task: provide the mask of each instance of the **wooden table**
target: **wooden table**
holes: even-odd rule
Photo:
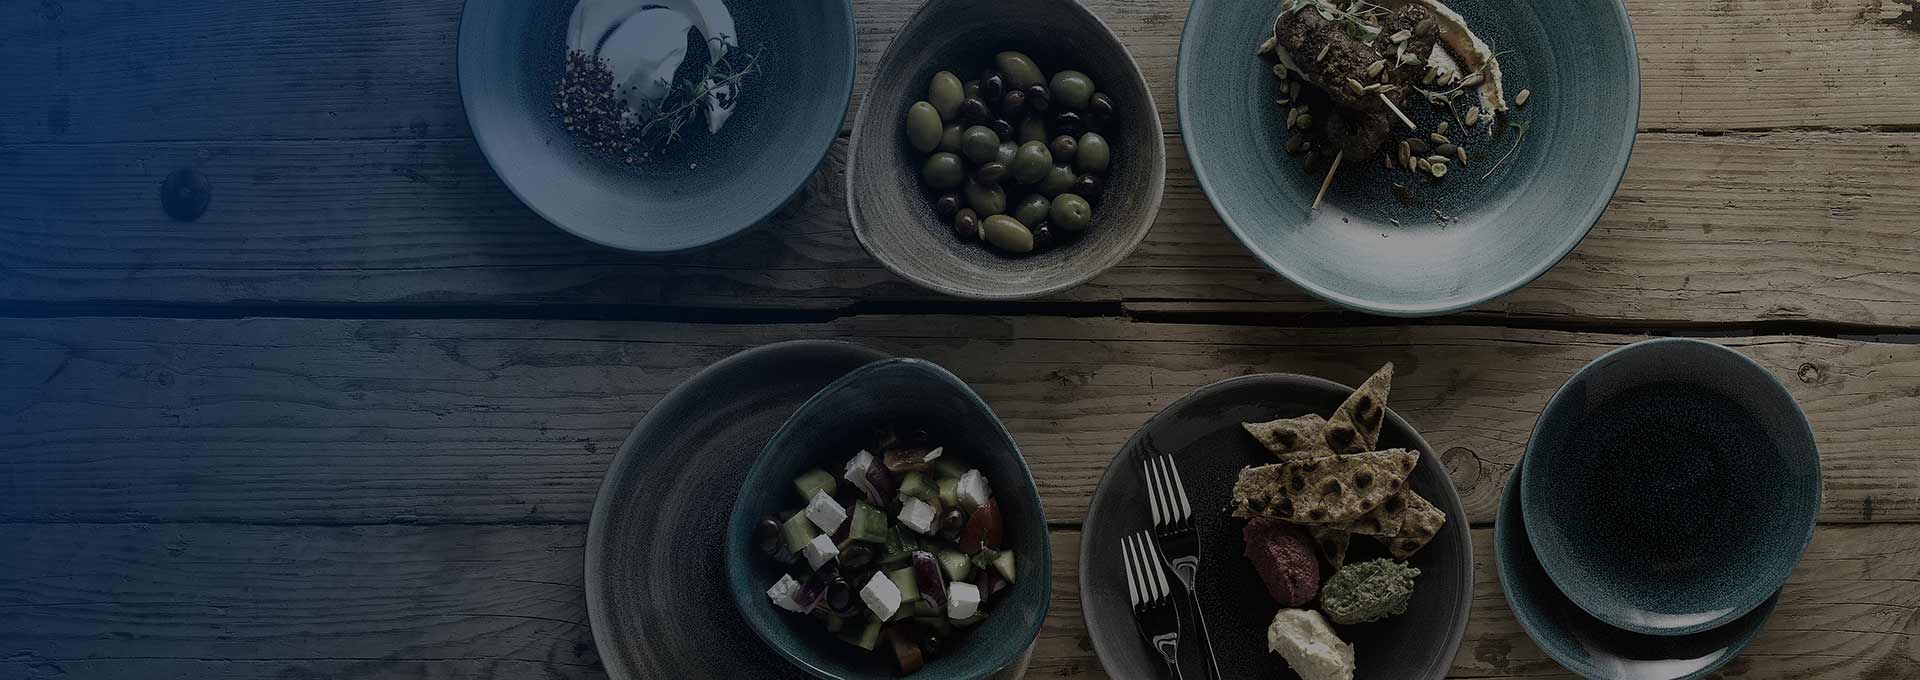
[[[1086,498],[1126,435],[1189,389],[1238,374],[1288,370],[1355,382],[1383,360],[1399,364],[1394,403],[1440,449],[1472,516],[1478,587],[1456,678],[1567,677],[1516,626],[1494,575],[1489,526],[1500,489],[1546,397],[1586,360],[1650,334],[1710,337],[1743,351],[1786,380],[1812,419],[1825,460],[1822,523],[1766,634],[1721,676],[1747,678],[1920,678],[1920,208],[1920,9],[1910,0],[1628,0],[1640,43],[1645,104],[1637,153],[1609,213],[1573,255],[1532,286],[1463,314],[1409,323],[1346,313],[1310,299],[1260,266],[1222,227],[1187,167],[1174,109],[1173,75],[1185,4],[1171,0],[1100,0],[1090,3],[1123,35],[1154,85],[1168,133],[1169,191],[1157,226],[1133,258],[1090,284],[1047,301],[983,305],[931,297],[888,275],[852,239],[840,193],[842,143],[805,197],[773,223],[714,251],[636,258],[564,236],[514,201],[482,160],[465,124],[453,66],[461,1],[0,0],[0,421],[0,544],[0,678],[602,678],[580,588],[586,524],[599,481],[624,434],[661,395],[710,362],[760,342],[838,337],[941,362],[977,387],[1006,419],[1031,459],[1055,528],[1056,602],[1038,647],[1033,677],[1105,677],[1082,630],[1075,565]],[[167,220],[156,197],[159,180],[180,167],[200,168],[215,184],[211,211],[192,224]],[[876,60],[915,2],[861,0],[856,104]]]

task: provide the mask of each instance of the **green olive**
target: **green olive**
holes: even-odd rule
[[[956,122],[945,126],[937,150],[956,153],[960,151],[960,144],[964,127]]]
[[[1044,178],[1053,165],[1052,156],[1046,145],[1040,142],[1029,142],[1020,146],[1009,168],[1014,181],[1023,184],[1032,184]]]
[[[964,186],[963,193],[968,207],[972,208],[980,215],[999,215],[1006,212],[1007,202],[1005,191],[996,185],[984,185],[977,182],[967,181]]]
[[[923,153],[932,152],[937,148],[944,129],[939,115],[931,104],[922,101],[912,104],[907,115],[906,126],[908,138],[913,148]]]
[[[961,153],[968,160],[976,164],[994,161],[1000,141],[997,136],[990,128],[978,124],[967,129],[962,132],[960,143]]]
[[[961,102],[965,99],[964,87],[956,75],[947,71],[940,71],[933,76],[929,88],[927,101],[933,106],[943,121],[956,120]]]
[[[976,182],[987,185],[996,185],[1001,183],[1006,177],[1009,171],[1006,165],[996,162],[989,162],[978,166],[974,171],[973,178]]]
[[[1012,210],[1010,214],[1024,225],[1036,226],[1048,219],[1051,206],[1051,201],[1046,197],[1039,194],[1029,194],[1027,197],[1018,202]]]
[[[1071,70],[1064,70],[1053,75],[1049,87],[1051,92],[1053,103],[1070,110],[1078,111],[1085,108],[1095,91],[1093,81],[1083,73]]]
[[[1042,142],[1047,141],[1048,135],[1045,122],[1041,116],[1030,116],[1022,120],[1018,127],[1018,141],[1022,143],[1029,142]]]
[[[1005,165],[1011,168],[1020,145],[1013,142],[1001,142],[996,150],[996,156],[994,161]]]
[[[1005,251],[1022,254],[1033,251],[1034,244],[1032,232],[1018,221],[1004,215],[992,215],[983,221],[981,230],[987,242]]]
[[[928,186],[936,190],[944,191],[959,187],[965,179],[965,170],[961,158],[951,153],[942,152],[931,155],[922,167],[923,177]]]
[[[995,56],[996,67],[1004,76],[1007,85],[1011,88],[1023,89],[1038,84],[1045,84],[1046,78],[1033,60],[1023,53],[1016,51],[1002,51]]]
[[[1087,132],[1080,137],[1076,154],[1076,167],[1084,172],[1097,173],[1106,173],[1110,159],[1110,148],[1103,136],[1093,132]]]
[[[1049,218],[1054,226],[1071,231],[1079,231],[1086,228],[1091,221],[1092,213],[1091,207],[1085,199],[1075,194],[1067,193],[1056,196],[1050,207]]]
[[[1038,189],[1040,193],[1050,198],[1071,191],[1077,178],[1075,171],[1068,164],[1055,164],[1040,183]]]

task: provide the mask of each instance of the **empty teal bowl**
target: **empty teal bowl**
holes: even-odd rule
[[[1469,132],[1416,96],[1406,111],[1423,129],[1416,134],[1396,123],[1392,139],[1424,138],[1447,119],[1452,140],[1466,145],[1472,157],[1441,180],[1421,179],[1408,171],[1384,169],[1381,156],[1344,159],[1319,211],[1310,208],[1326,173],[1325,162],[1309,171],[1286,152],[1288,108],[1275,105],[1283,88],[1254,50],[1272,32],[1279,3],[1268,1],[1194,0],[1185,25],[1177,72],[1180,131],[1198,182],[1230,231],[1264,264],[1314,296],[1354,309],[1389,316],[1430,316],[1465,309],[1515,290],[1546,272],[1576,247],[1603,213],[1626,168],[1637,128],[1640,88],[1635,42],[1625,9],[1618,0],[1482,0],[1450,3],[1499,54],[1509,99],[1523,89],[1532,90],[1528,106],[1513,109],[1512,122],[1527,125],[1523,136],[1510,128],[1500,139],[1488,139],[1487,123]]]
[[[1050,604],[1051,556],[1048,531],[1037,490],[1021,453],[997,417],[967,385],[938,365],[918,359],[887,359],[859,368],[824,388],[796,412],[771,439],[746,478],[735,504],[724,549],[727,576],[734,600],[750,627],[780,654],[814,676],[836,680],[880,680],[894,676],[882,652],[869,653],[836,638],[816,619],[784,612],[769,602],[766,591],[784,573],[780,565],[758,553],[754,543],[759,519],[800,506],[791,481],[809,469],[841,470],[854,453],[866,447],[876,426],[908,424],[928,430],[930,440],[983,472],[1004,517],[1006,545],[1016,553],[1016,582],[989,602],[989,616],[951,650],[929,660],[915,680],[971,680],[985,677],[1018,661],[1035,641]]]
[[[741,55],[758,54],[758,72],[745,79],[732,115],[717,134],[709,134],[703,118],[695,117],[685,128],[683,138],[656,161],[629,166],[623,158],[582,148],[556,116],[553,96],[562,71],[573,1],[467,0],[461,20],[458,49],[459,84],[469,125],[482,152],[503,183],[529,208],[560,229],[601,245],[635,252],[672,252],[706,246],[742,232],[777,212],[812,176],[840,131],[851,93],[856,49],[851,6],[847,0],[810,0],[806,2],[728,2]],[[691,74],[696,65],[682,63],[681,74]]]
[[[1648,635],[1684,635],[1715,628],[1751,612],[1781,588],[1811,540],[1821,496],[1820,459],[1807,420],[1784,385],[1766,369],[1737,352],[1712,343],[1685,339],[1654,339],[1612,351],[1580,370],[1547,404],[1528,443],[1520,488],[1526,532],[1544,570],[1567,597],[1592,616],[1618,628]]]

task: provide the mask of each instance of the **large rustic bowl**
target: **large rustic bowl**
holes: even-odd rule
[[[1002,301],[1045,296],[1082,284],[1122,261],[1146,236],[1159,209],[1165,176],[1164,148],[1158,114],[1144,78],[1126,48],[1098,17],[1074,0],[931,0],[905,25],[884,54],[853,126],[847,182],[852,224],[859,241],[880,263],[902,278],[929,289],[964,298]],[[1019,50],[1031,56],[1046,73],[1072,68],[1090,75],[1099,90],[1113,97],[1120,109],[1104,133],[1113,145],[1112,170],[1094,211],[1093,224],[1078,241],[1028,256],[1006,256],[980,243],[961,243],[933,210],[933,197],[918,177],[924,157],[909,146],[903,130],[907,108],[926,97],[931,76],[940,70],[951,70],[967,80],[978,76],[1001,50]]]
[[[1036,485],[1017,446],[990,408],[962,381],[933,363],[915,359],[890,359],[869,364],[828,385],[795,412],[769,442],[740,489],[727,530],[726,573],[735,604],[751,628],[782,656],[813,675],[834,680],[882,680],[893,676],[880,653],[869,653],[836,638],[818,620],[781,611],[768,601],[766,590],[783,574],[783,566],[762,555],[754,548],[754,530],[760,518],[802,506],[791,481],[809,469],[842,470],[847,460],[870,441],[875,426],[910,424],[923,428],[953,456],[983,471],[1004,517],[1006,545],[1017,556],[1014,584],[989,601],[988,619],[913,676],[917,680],[969,680],[983,678],[1019,661],[1035,640],[1050,604],[1051,560],[1049,536]]]
[[[1668,338],[1642,342],[1610,352],[1579,371],[1546,405],[1528,442],[1521,482],[1521,505],[1528,537],[1546,573],[1566,596],[1593,617],[1625,630],[1648,635],[1686,635],[1716,628],[1753,611],[1780,589],[1809,545],[1821,497],[1821,465],[1811,429],[1791,394],[1770,371],[1739,353],[1708,341]]]
[[[811,177],[840,131],[852,88],[855,54],[854,24],[849,0],[810,0],[806,2],[729,2],[743,52],[759,52],[759,72],[746,80],[735,112],[718,134],[708,135],[703,118],[689,123],[685,138],[658,160],[631,167],[622,158],[581,148],[553,112],[553,93],[561,72],[573,2],[509,0],[468,0],[462,16],[458,48],[459,83],[468,121],[479,147],[504,184],[529,208],[561,229],[594,243],[635,252],[681,251],[711,244],[741,233],[779,210]]]
[[[1470,308],[1524,286],[1554,266],[1577,246],[1604,211],[1623,175],[1636,134],[1640,89],[1634,38],[1621,0],[1483,0],[1449,3],[1499,53],[1509,99],[1523,88],[1533,90],[1528,106],[1512,110],[1512,122],[1527,125],[1524,136],[1509,127],[1500,139],[1488,139],[1488,125],[1449,134],[1469,147],[1471,162],[1437,181],[1382,167],[1382,157],[1345,158],[1321,208],[1310,209],[1327,171],[1323,162],[1310,170],[1285,152],[1287,108],[1274,104],[1282,88],[1254,50],[1272,32],[1278,3],[1237,0],[1194,0],[1185,25],[1177,74],[1180,128],[1198,182],[1230,231],[1268,267],[1316,297],[1356,310],[1391,316],[1429,316]],[[1428,134],[1436,129],[1442,115],[1417,96],[1406,111]],[[1393,140],[1417,136],[1396,123]]]

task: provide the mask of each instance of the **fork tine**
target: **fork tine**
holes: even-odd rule
[[[1191,510],[1187,494],[1179,474],[1177,465],[1174,465],[1170,459],[1164,459],[1168,468],[1174,485],[1175,497],[1178,501],[1175,521],[1188,521],[1191,517]]]
[[[1170,589],[1166,580],[1165,570],[1162,559],[1157,547],[1150,541],[1146,541],[1149,554],[1148,560],[1152,574],[1154,578],[1159,598],[1164,598],[1170,594]]]
[[[1133,606],[1138,606],[1142,603],[1138,579],[1137,561],[1132,551],[1132,537],[1123,537],[1122,546],[1123,560],[1127,574],[1127,583],[1130,601]]]
[[[1157,527],[1163,525],[1166,514],[1162,508],[1162,495],[1152,465],[1152,458],[1142,460],[1142,471],[1145,479],[1149,497],[1149,503],[1153,526]]]

